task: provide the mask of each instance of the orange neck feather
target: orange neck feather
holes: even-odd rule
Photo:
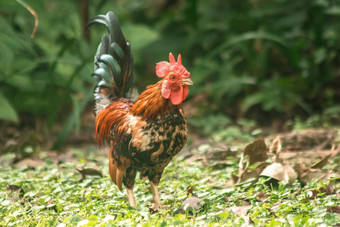
[[[153,119],[157,114],[161,114],[168,109],[172,108],[174,107],[169,100],[166,99],[162,96],[161,91],[163,81],[162,80],[153,85],[148,86],[146,90],[142,92],[133,106],[131,110],[132,113],[136,115],[144,115],[142,116],[149,119]]]

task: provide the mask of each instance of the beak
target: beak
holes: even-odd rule
[[[189,78],[186,78],[181,80],[182,85],[193,85],[193,81]]]

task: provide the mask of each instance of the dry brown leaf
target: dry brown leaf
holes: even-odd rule
[[[327,208],[327,212],[331,213],[335,213],[340,214],[340,206],[335,206]]]
[[[332,173],[329,171],[317,169],[309,169],[309,171],[302,173],[304,174],[299,175],[299,177],[298,179],[304,184],[310,183],[313,179],[316,179],[318,181],[331,179],[329,178],[335,178],[339,177],[339,174]]]
[[[226,184],[231,185],[232,185],[236,184],[239,178],[239,177],[232,173],[231,176],[231,178],[229,182]]]
[[[251,165],[257,162],[267,161],[265,160],[268,158],[267,151],[268,150],[266,145],[264,141],[264,139],[258,139],[254,141],[246,146],[243,153],[243,156],[248,156],[248,161],[249,165]]]
[[[242,173],[239,177],[237,181],[237,183],[241,183],[246,181],[252,178],[253,178],[257,179],[260,175],[263,170],[265,169],[268,164],[266,163],[262,163],[254,169],[252,170],[247,170]]]
[[[246,216],[246,215],[248,211],[252,206],[250,205],[246,205],[248,206],[241,206],[231,207],[231,211],[235,214],[239,215],[241,217]]]
[[[204,205],[204,201],[201,199],[195,196],[192,196],[188,198],[183,202],[183,205],[188,207],[189,208],[193,209],[198,210]]]
[[[318,162],[311,166],[311,168],[316,169],[321,169],[326,165],[328,164],[328,160],[332,157],[333,157],[339,153],[340,153],[340,146],[335,150],[334,150],[329,154],[324,157]]]
[[[45,163],[46,162],[42,160],[37,158],[33,159],[31,158],[27,158],[25,159],[24,159],[15,163],[14,166],[17,167],[27,166],[27,168],[34,168],[40,165]]]
[[[22,187],[15,185],[8,185],[7,190],[13,193],[15,193],[10,197],[12,201],[17,201],[23,198],[25,194],[25,192]]]
[[[311,166],[311,168],[316,169],[321,169],[326,165],[328,164],[328,161],[331,156],[331,154],[328,155],[318,162]]]
[[[272,154],[276,154],[280,153],[282,149],[282,145],[281,141],[280,136],[277,136],[272,142],[270,146],[269,147],[269,153]]]
[[[273,163],[265,168],[260,175],[268,177],[273,178],[283,183],[291,185],[292,184],[296,181],[297,177],[297,175],[292,167],[286,164],[277,163]]]
[[[95,169],[91,168],[79,169],[81,168],[76,168],[77,171],[82,175],[82,179],[81,180],[85,179],[87,175],[88,176],[96,176],[103,177],[102,173],[99,171]]]
[[[297,172],[299,177],[305,173],[308,172],[310,172],[309,167],[308,169],[304,163],[302,163],[298,164],[298,165],[294,167],[295,171]]]
[[[272,158],[273,162],[278,162],[278,163],[280,162],[281,164],[282,160],[280,158],[280,153],[282,150],[282,145],[281,141],[280,136],[277,136],[272,142],[269,148],[269,152],[267,153],[272,154],[276,155]]]
[[[251,143],[246,146],[241,157],[239,164],[239,171],[237,183],[240,183],[245,181],[251,178],[258,178],[259,175],[263,169],[263,165],[267,165],[266,163],[262,163],[257,167],[253,170],[249,171],[248,168],[251,165],[258,162],[265,162],[268,157],[267,152],[267,148],[264,139],[257,139]],[[248,160],[246,166],[243,164],[245,157],[248,157]]]
[[[224,196],[226,197],[223,197],[223,200],[226,202],[231,202],[232,200],[228,197]]]
[[[249,224],[254,225],[255,223],[251,218],[250,216],[249,218]]]
[[[15,185],[8,185],[7,190],[10,191],[18,191],[23,189],[19,186]]]
[[[328,159],[332,157],[338,153],[338,150],[336,150],[322,159],[322,160],[312,166],[313,168],[307,168],[305,164],[301,163],[295,167],[296,172],[297,170],[298,175],[298,179],[304,184],[310,183],[313,179],[317,179],[317,181],[323,180],[327,180],[331,178],[338,178],[340,175],[328,170],[325,170],[319,169],[323,167],[327,164]]]
[[[270,197],[269,195],[261,192],[258,192],[257,195],[257,200],[261,201],[266,199]]]
[[[178,210],[177,208],[174,212],[175,215],[180,214],[186,214],[186,211],[184,209],[180,208]],[[151,209],[151,208],[150,207],[150,209]],[[153,210],[153,209],[152,208],[152,210]]]

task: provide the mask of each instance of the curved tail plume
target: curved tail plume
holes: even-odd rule
[[[94,92],[94,97],[96,101],[96,112],[97,114],[116,99],[122,97],[129,97],[133,86],[133,76],[132,72],[133,66],[133,58],[130,49],[130,43],[127,42],[121,30],[118,19],[113,12],[109,11],[106,15],[99,15],[93,18],[89,23],[87,27],[93,24],[102,24],[106,26],[108,33],[103,35],[94,58],[94,71],[92,75],[96,78],[97,83]]]

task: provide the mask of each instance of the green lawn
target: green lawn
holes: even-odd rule
[[[82,149],[71,149],[65,154],[58,157],[52,152],[39,154],[40,161],[22,163],[17,163],[15,167],[9,165],[9,161],[13,159],[13,155],[9,154],[2,156],[0,160],[0,226],[107,226],[111,225],[168,226],[178,225],[183,226],[237,226],[253,224],[257,226],[322,226],[333,226],[340,222],[339,208],[340,204],[339,193],[339,187],[333,186],[327,188],[328,182],[314,182],[303,187],[297,182],[291,187],[280,184],[274,189],[269,186],[265,179],[260,179],[256,184],[244,183],[235,187],[228,184],[232,172],[237,172],[239,155],[231,156],[222,168],[205,165],[201,161],[189,162],[180,157],[172,161],[165,171],[160,185],[161,199],[169,208],[151,212],[152,202],[152,194],[147,181],[137,180],[134,188],[137,202],[137,209],[129,208],[125,192],[121,193],[111,181],[108,175],[107,165],[108,161],[104,155],[99,155],[95,146]],[[83,168],[92,168],[103,173],[103,177],[97,176],[86,176],[83,180],[78,170]],[[201,198],[200,209],[195,209],[182,203],[190,196]],[[192,192],[187,189],[190,185],[194,188]]]

